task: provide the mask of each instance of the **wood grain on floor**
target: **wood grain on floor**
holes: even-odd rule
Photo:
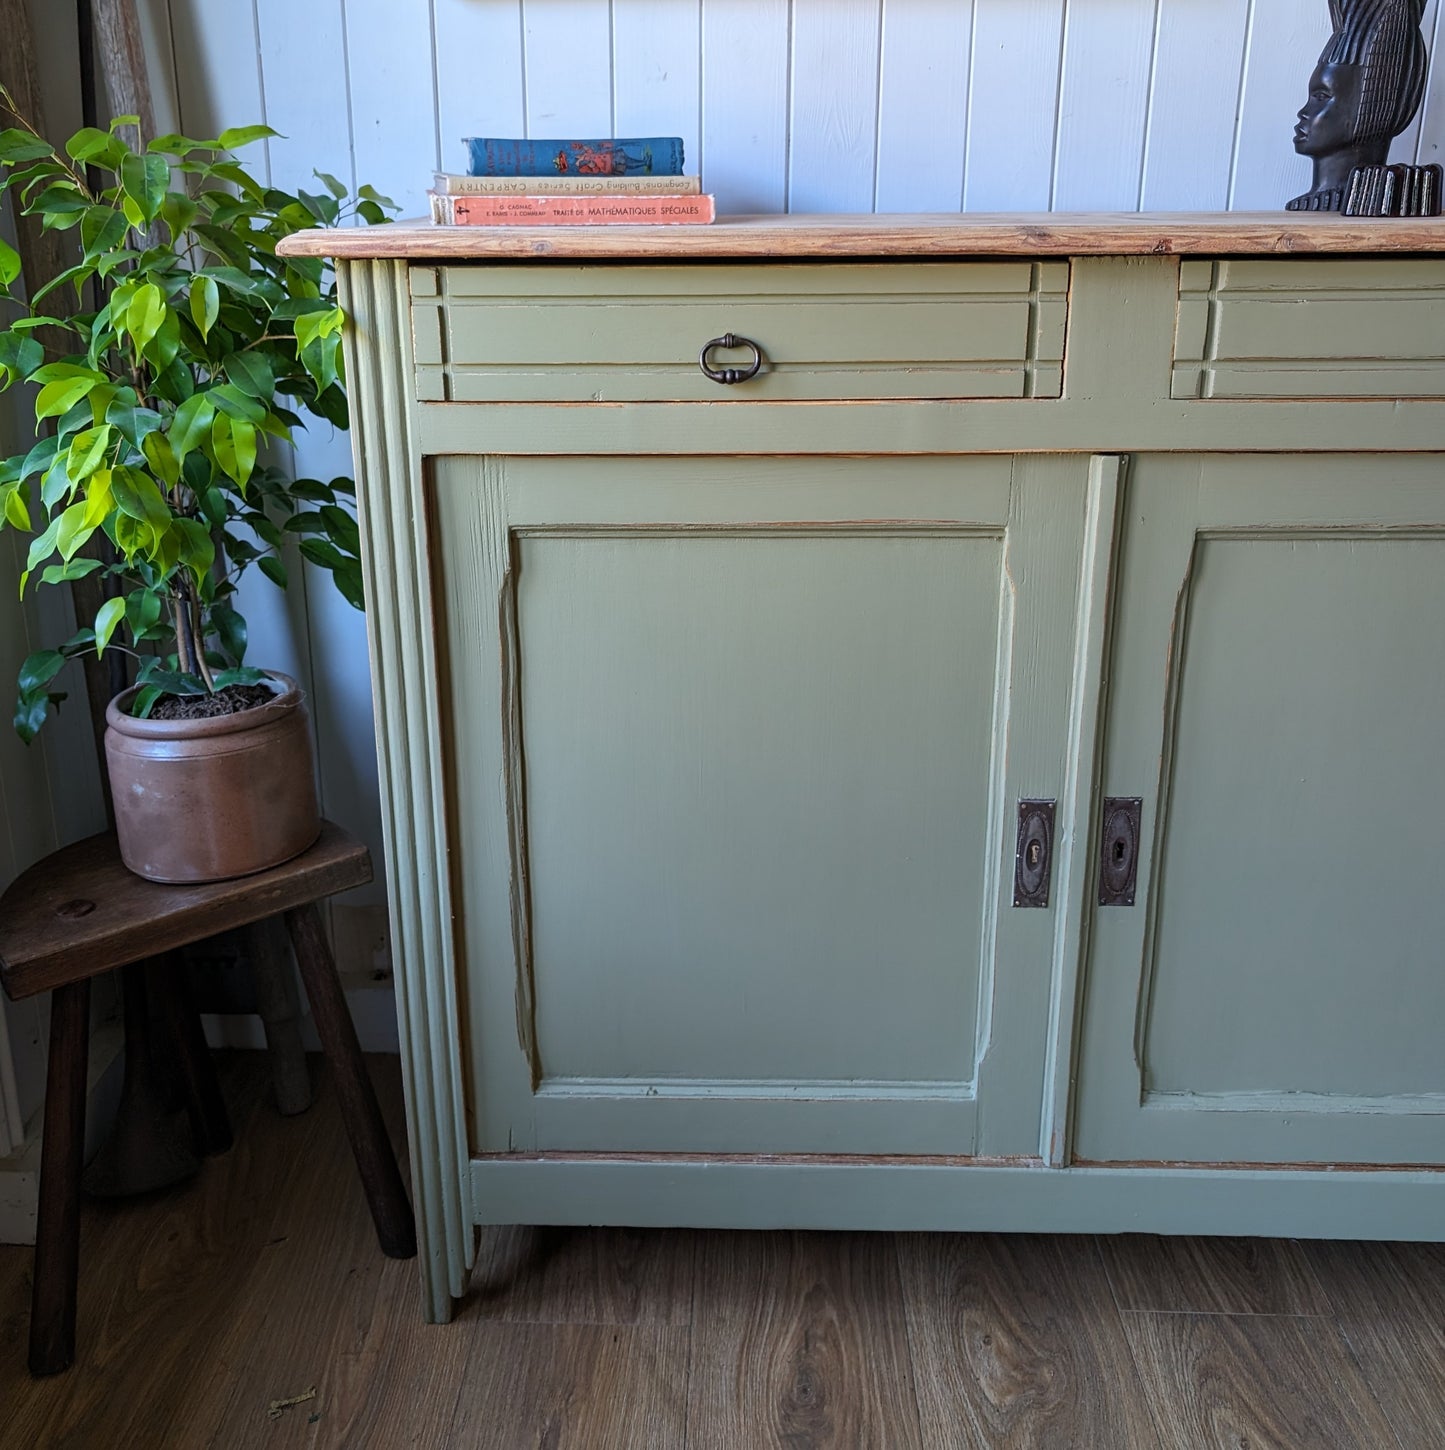
[[[304,1117],[283,1120],[267,1104],[265,1058],[241,1053],[222,1060],[238,1143],[186,1186],[148,1199],[83,1207],[77,1363],[67,1375],[33,1382],[25,1369],[31,1251],[0,1246],[0,1446],[348,1450],[535,1450],[964,1450],[969,1447],[1357,1450],[1440,1450],[1445,1438],[1445,1250],[1438,1246],[1201,1239],[711,1232],[508,1228],[484,1231],[470,1290],[451,1326],[423,1325],[416,1266],[378,1253],[323,1063],[313,1058],[318,1101]],[[396,1061],[371,1059],[389,1126],[400,1143],[403,1119]]]
[[[694,1302],[688,1407],[688,1445],[699,1450],[726,1450],[749,1445],[853,1447],[857,1450],[890,1450],[922,1445],[896,1259],[891,1239],[882,1236],[775,1232],[716,1232],[704,1236]]]
[[[1439,1450],[1445,1443],[1445,1244],[1317,1243],[1304,1246],[1326,1291],[1353,1358],[1375,1392],[1404,1450]]]
[[[1393,1433],[1364,1378],[1352,1362],[1336,1325],[1320,1317],[1131,1313],[1123,1318],[1163,1445],[1198,1450],[1275,1450],[1392,1447]]]
[[[980,1450],[1041,1445],[1157,1447],[1154,1426],[1094,1242],[1090,1238],[932,1234],[900,1236],[898,1246],[919,1405],[930,1446],[977,1446]]]

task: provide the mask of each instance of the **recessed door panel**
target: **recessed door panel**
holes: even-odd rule
[[[1445,779],[1438,765],[1445,656],[1445,522],[1434,459],[1140,459],[1128,485],[1104,790],[1146,794],[1146,843],[1137,907],[1096,909],[1077,1150],[1084,1159],[1387,1163],[1438,1160],[1445,1147],[1445,1059],[1438,1028],[1445,1015],[1445,962],[1438,931]]]
[[[1061,794],[1086,492],[1082,459],[806,459],[437,459],[431,497],[441,555],[452,806],[462,847],[460,988],[471,1019],[473,1150],[511,1149],[1032,1155],[1036,1153],[1052,942],[1050,913],[1011,912],[1014,799]]]

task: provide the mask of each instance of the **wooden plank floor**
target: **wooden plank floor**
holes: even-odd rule
[[[422,1325],[415,1265],[384,1260],[376,1250],[323,1068],[316,1107],[300,1119],[280,1120],[264,1102],[264,1058],[237,1053],[222,1064],[239,1141],[189,1186],[145,1200],[84,1208],[78,1363],[66,1376],[35,1383],[24,1370],[31,1251],[0,1247],[0,1446],[13,1447],[462,1447],[503,1450],[785,1450],[1001,1447],[1437,1450],[1445,1443],[1445,1248],[1416,1246],[1187,1239],[508,1229],[487,1231],[469,1296],[453,1326]],[[400,1089],[395,1059],[372,1059],[389,1122],[400,1140]],[[272,1403],[309,1395],[271,1416]]]

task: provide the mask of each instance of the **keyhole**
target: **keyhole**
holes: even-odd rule
[[[1036,841],[1031,841],[1027,847],[1026,858],[1028,866],[1035,869],[1039,866],[1041,858],[1041,845]]]
[[[1113,860],[1116,865],[1120,865],[1124,862],[1127,849],[1126,842],[1122,839],[1116,839],[1113,848]]]

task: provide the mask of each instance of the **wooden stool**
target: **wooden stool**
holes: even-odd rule
[[[53,991],[28,1365],[35,1376],[61,1372],[73,1362],[78,1269],[79,1213],[88,1050],[90,979],[101,972],[164,955],[220,931],[282,914],[302,973],[319,1037],[335,1072],[342,1114],[383,1253],[403,1259],[416,1255],[415,1223],[316,909],[315,901],[372,879],[367,847],[328,822],[316,844],[299,857],[249,878],[197,885],[161,885],[145,881],[123,868],[114,835],[97,835],[54,853],[28,869],[0,897],[0,984],[13,1000]],[[213,1147],[230,1139],[208,1052],[194,1013],[173,1012],[173,1040],[190,1094],[198,1141]]]

